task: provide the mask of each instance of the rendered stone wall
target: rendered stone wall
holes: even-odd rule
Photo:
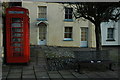
[[[47,39],[47,45],[52,46],[61,46],[76,47],[80,47],[81,43],[80,45],[81,39],[81,27],[86,27],[90,29],[91,31],[88,32],[89,36],[87,37],[89,38],[88,41],[88,47],[95,47],[95,41],[94,37],[95,39],[94,32],[94,27],[91,26],[93,25],[89,25],[89,21],[88,20],[78,19],[73,18],[73,22],[68,22],[63,20],[65,19],[64,16],[65,14],[64,5],[56,3],[51,3],[39,2],[23,1],[22,3],[22,7],[27,8],[29,10],[30,24],[30,43],[33,45],[38,45],[39,39],[39,26],[38,26],[35,24],[40,21],[35,20],[38,18],[38,6],[46,6],[47,8],[47,21],[45,22],[48,22],[47,29],[47,34],[46,39],[47,37],[46,41]],[[73,41],[64,41],[64,27],[73,27],[73,33],[72,35]]]

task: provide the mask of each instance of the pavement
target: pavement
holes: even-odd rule
[[[69,70],[65,69],[61,70],[51,70],[51,72],[48,68],[48,62],[46,58],[48,55],[48,53],[52,53],[52,55],[50,56],[54,56],[55,53],[56,55],[56,53],[60,54],[56,56],[59,56],[63,54],[64,56],[68,55],[69,56],[74,56],[72,55],[73,51],[88,50],[92,49],[90,48],[81,48],[61,47],[45,46],[31,46],[31,48],[30,63],[28,64],[20,65],[22,64],[18,65],[20,64],[12,65],[7,65],[3,64],[2,67],[2,79],[4,80],[8,79],[13,80],[13,79],[22,80],[26,79],[37,80],[45,79],[52,80],[60,79],[61,80],[65,80],[69,79],[76,80],[87,80],[85,79],[90,80],[107,80],[105,79],[114,80],[118,80],[119,76],[118,75],[118,69],[120,69],[116,66],[114,66],[115,70],[115,71],[106,70],[104,71],[84,71],[81,73],[79,73],[73,70]],[[53,51],[54,53],[53,55]]]
[[[2,47],[0,47],[0,80],[2,77]]]

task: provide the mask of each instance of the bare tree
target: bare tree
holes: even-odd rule
[[[74,9],[74,12],[73,13],[76,19],[82,17],[92,22],[95,26],[96,42],[96,50],[98,50],[98,51],[102,49],[101,44],[101,30],[100,26],[101,22],[108,22],[110,20],[118,21],[120,18],[120,2],[68,2],[63,4],[67,4]]]

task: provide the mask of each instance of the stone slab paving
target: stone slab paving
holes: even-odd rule
[[[49,78],[49,76],[47,72],[46,71],[44,72],[36,72],[36,77],[39,78]]]
[[[71,73],[76,76],[78,78],[88,78],[88,76],[84,74],[81,74],[74,72]]]
[[[40,46],[42,47],[37,46],[36,48],[31,48],[31,60],[29,64],[25,65],[4,65],[3,63],[2,68],[3,66],[2,70],[3,76],[2,74],[3,79],[13,79],[22,80],[20,79],[25,80],[27,79],[32,80],[39,80],[43,79],[48,80],[57,80],[55,79],[62,80],[87,80],[85,79],[90,80],[95,80],[99,79],[103,80],[108,79],[113,79],[118,78],[118,74],[117,70],[115,71],[108,71],[110,70],[103,72],[92,72],[88,71],[90,72],[85,71],[81,74],[77,72],[76,72],[73,70],[60,70],[52,71],[48,71],[47,66],[46,59],[44,53],[45,51],[49,51],[49,50],[53,51],[56,50],[56,53],[59,49],[60,48],[64,51],[65,50],[69,50],[69,48],[63,48],[63,49],[60,47],[57,48],[58,47],[50,47],[50,48],[47,46]],[[72,49],[74,50],[73,47]]]
[[[0,47],[0,80],[2,77],[2,47]]]

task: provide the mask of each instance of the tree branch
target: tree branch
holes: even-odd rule
[[[89,20],[94,24],[95,24],[95,20],[94,20],[89,16],[82,15],[81,17],[85,17],[84,18]]]

